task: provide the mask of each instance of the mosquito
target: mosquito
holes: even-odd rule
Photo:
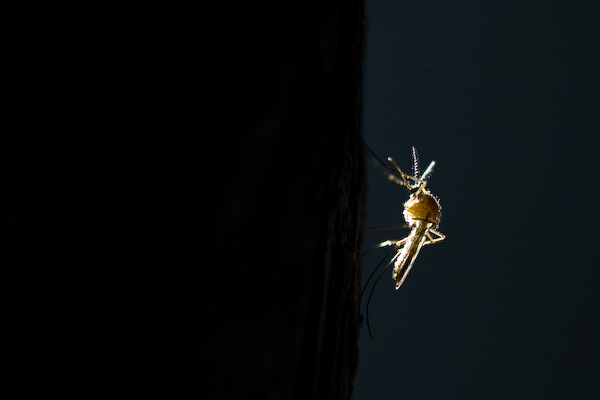
[[[407,188],[411,193],[404,205],[403,215],[410,232],[408,236],[399,240],[387,240],[380,243],[377,248],[393,246],[392,250],[379,264],[368,279],[363,294],[373,274],[395,249],[396,252],[373,285],[367,303],[367,323],[369,334],[372,338],[369,322],[369,316],[368,309],[372,294],[375,286],[387,268],[393,263],[392,276],[395,282],[395,289],[398,290],[405,280],[423,246],[437,243],[445,239],[445,235],[437,230],[441,219],[441,206],[438,198],[433,195],[427,188],[427,179],[431,176],[436,161],[432,161],[423,173],[419,174],[419,164],[416,149],[412,146],[413,176],[405,174],[391,157],[387,159],[397,170],[385,166],[363,140],[364,144],[384,168],[388,179],[393,182]]]

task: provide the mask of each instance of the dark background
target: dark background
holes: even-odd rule
[[[377,286],[370,307],[370,320],[375,342],[370,341],[363,322],[360,340],[360,363],[355,385],[354,399],[529,398],[596,398],[599,393],[599,292],[600,274],[598,258],[598,136],[600,132],[600,5],[592,2],[525,1],[458,2],[373,0],[366,3],[366,37],[364,88],[364,138],[381,159],[391,155],[406,171],[411,167],[410,146],[418,147],[423,168],[434,158],[438,163],[428,186],[441,198],[443,213],[440,231],[447,235],[445,242],[424,248],[403,287],[396,293],[388,271]],[[402,222],[402,204],[407,198],[407,190],[389,182],[372,166],[368,178],[367,227]],[[366,233],[365,249],[384,239],[404,237],[405,231]],[[384,255],[385,251],[364,258],[363,282]]]

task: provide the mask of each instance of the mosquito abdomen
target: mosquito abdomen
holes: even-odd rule
[[[392,274],[393,278],[396,282],[395,287],[398,290],[406,278],[426,239],[427,230],[434,224],[429,222],[416,220],[408,240],[401,250],[401,254],[395,261]]]

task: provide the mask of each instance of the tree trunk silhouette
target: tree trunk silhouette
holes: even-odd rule
[[[363,184],[361,143],[356,139],[360,124],[360,105],[362,14],[361,4],[337,1],[325,5],[317,11],[303,5],[271,14],[269,20],[250,22],[242,44],[234,45],[233,54],[228,44],[215,51],[227,58],[230,69],[213,73],[223,79],[213,88],[215,101],[207,121],[207,143],[198,144],[209,157],[203,168],[213,171],[208,196],[194,191],[190,207],[197,204],[203,210],[197,218],[198,240],[206,243],[205,249],[187,269],[176,267],[170,270],[170,299],[179,298],[181,302],[165,310],[170,331],[167,374],[170,393],[201,393],[216,397],[289,399],[350,398],[358,356],[358,306]],[[182,360],[191,357],[192,350],[197,352],[182,375]],[[262,26],[260,33],[249,26]],[[207,266],[198,270],[197,263]]]
[[[262,6],[251,2],[234,12],[224,9],[204,9],[204,20],[219,17],[220,24],[198,34],[193,26],[171,21],[169,41],[157,34],[150,54],[161,63],[137,83],[136,98],[149,96],[143,103],[154,107],[122,108],[133,125],[117,124],[113,102],[107,110],[111,123],[105,122],[56,153],[43,147],[31,154],[26,144],[8,143],[2,149],[12,208],[8,208],[11,252],[7,257],[16,269],[39,268],[52,287],[47,308],[61,311],[46,326],[58,331],[50,359],[65,361],[68,366],[53,383],[86,399],[113,397],[312,399],[350,398],[358,359],[358,307],[364,188],[361,144],[359,138],[361,103],[362,1],[330,0],[314,8],[304,3]],[[143,140],[124,140],[130,129],[145,135]],[[131,104],[119,90],[110,99],[125,105]],[[86,126],[99,119],[86,114]],[[61,268],[45,269],[56,262]],[[109,135],[114,128],[120,136]]]

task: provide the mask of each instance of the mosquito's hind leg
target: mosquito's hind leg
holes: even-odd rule
[[[424,245],[437,243],[445,239],[445,235],[432,229],[428,229],[430,230],[426,233],[426,235],[428,239],[423,243]],[[434,234],[438,237],[434,238],[431,235],[432,232]]]

